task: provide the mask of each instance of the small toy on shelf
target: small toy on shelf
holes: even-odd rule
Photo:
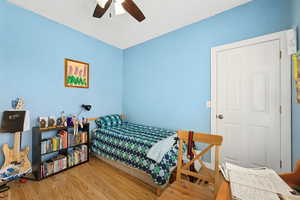
[[[77,119],[76,115],[73,115],[72,117],[72,121],[74,129],[74,135],[77,135],[78,133],[79,126],[80,122],[81,121]]]
[[[67,118],[64,111],[62,111],[61,114],[61,116],[57,118],[53,116],[47,117],[39,117],[38,120],[38,126],[41,128],[51,128],[70,127],[74,127],[74,134],[76,134],[78,133],[78,129],[81,128],[81,129],[88,123],[88,119],[86,118],[78,119],[80,118],[76,116],[78,115],[69,115]],[[12,104],[14,104],[13,102]]]
[[[47,128],[48,126],[48,117],[39,117],[38,122],[39,120],[39,127],[42,128]]]
[[[56,127],[56,118],[52,116],[50,116],[48,120],[48,127]]]
[[[57,117],[56,124],[58,127],[63,127],[63,125],[62,118],[60,116],[58,119]]]
[[[62,111],[61,116],[63,126],[65,126],[66,128],[67,124],[67,119],[64,111]]]

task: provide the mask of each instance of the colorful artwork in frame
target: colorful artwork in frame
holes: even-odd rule
[[[65,59],[65,87],[87,88],[89,88],[89,64],[87,63],[82,62],[74,60],[69,59]]]

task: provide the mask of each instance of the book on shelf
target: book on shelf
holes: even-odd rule
[[[41,164],[41,177],[46,177],[50,175],[58,172],[67,168],[67,157],[63,155],[59,154],[58,155],[46,161]]]
[[[88,137],[87,132],[81,132],[83,133],[73,134],[69,134],[68,137],[69,147],[74,146],[81,144],[87,143]]]
[[[64,149],[68,147],[67,145],[68,133],[64,130],[60,130],[57,135],[49,139],[45,139],[41,141],[41,154],[44,154],[54,152],[59,150]]]
[[[74,148],[74,149],[68,152],[67,156],[60,154],[59,154],[48,160],[43,162],[41,165],[41,177],[43,178],[51,175],[73,166],[77,165],[88,160],[88,149],[87,145],[82,145],[82,146]]]
[[[68,166],[70,167],[86,161],[87,161],[88,157],[88,152],[87,148],[88,149],[87,145],[82,145],[82,146],[74,148],[73,150],[68,152]]]

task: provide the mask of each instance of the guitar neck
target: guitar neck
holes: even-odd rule
[[[21,132],[16,132],[14,138],[14,150],[13,148],[15,159],[18,160],[20,159],[20,148],[21,136]]]
[[[21,141],[21,132],[17,132],[15,133],[14,144],[14,155],[16,155],[17,159],[20,155]],[[23,109],[24,105],[24,101],[23,98],[19,98],[18,101],[16,108],[16,110],[20,110]]]

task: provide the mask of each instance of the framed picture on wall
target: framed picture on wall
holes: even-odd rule
[[[88,88],[89,88],[89,65],[90,64],[79,61],[69,59],[65,59],[65,76],[64,81],[65,87]]]

